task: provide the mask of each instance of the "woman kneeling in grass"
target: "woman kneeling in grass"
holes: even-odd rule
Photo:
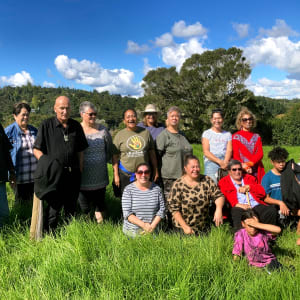
[[[139,234],[152,233],[157,227],[162,218],[164,218],[165,208],[162,192],[159,186],[150,181],[150,167],[148,163],[140,163],[135,170],[136,181],[125,187],[122,197],[122,207],[124,220],[123,229],[124,233],[130,236],[135,236]]]
[[[242,229],[235,233],[233,250],[232,252],[234,260],[238,259],[240,255],[244,252],[248,260],[250,265],[262,268],[266,267],[268,271],[282,268],[282,266],[277,260],[276,256],[272,253],[267,241],[275,240],[275,236],[281,232],[281,228],[277,226],[269,224],[264,224],[259,222],[258,218],[253,210],[249,209],[243,212],[241,217]]]

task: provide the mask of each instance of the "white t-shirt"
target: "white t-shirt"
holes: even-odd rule
[[[232,136],[230,132],[224,131],[220,133],[218,133],[212,130],[213,129],[209,129],[205,131],[204,131],[202,135],[202,138],[206,138],[209,142],[210,149],[209,151],[216,156],[225,156],[227,148],[227,143],[232,140]],[[205,160],[209,160],[205,157],[204,155]]]

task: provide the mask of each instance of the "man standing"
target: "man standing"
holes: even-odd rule
[[[88,146],[84,133],[80,124],[76,121],[70,118],[71,107],[69,98],[65,96],[60,96],[55,100],[54,110],[57,116],[45,120],[40,126],[34,146],[34,155],[39,160],[43,156],[47,157],[47,161],[57,160],[61,169],[55,174],[59,174],[59,178],[54,179],[55,184],[55,188],[50,190],[42,199],[48,203],[45,214],[45,224],[44,228],[47,230],[54,230],[57,226],[59,213],[63,206],[66,218],[73,216],[75,213],[80,184],[80,178],[82,169],[83,157],[83,152]],[[48,169],[45,174],[53,176],[53,170],[48,166],[53,166],[51,163],[46,165]],[[52,184],[53,178],[52,182],[47,184]]]

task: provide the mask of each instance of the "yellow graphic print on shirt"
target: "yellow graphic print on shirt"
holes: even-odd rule
[[[130,152],[127,152],[127,156],[130,157],[139,157],[144,155],[143,152],[143,151],[145,147],[145,141],[142,136],[138,135],[135,135],[128,138],[127,143],[127,148],[128,148]]]

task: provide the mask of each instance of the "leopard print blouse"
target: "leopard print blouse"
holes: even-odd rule
[[[183,177],[176,180],[173,185],[170,193],[168,199],[168,206],[169,210],[172,214],[176,212],[180,212],[184,220],[195,232],[195,233],[199,233],[204,230],[207,225],[208,220],[209,204],[210,202],[214,202],[218,198],[223,196],[218,187],[210,177],[204,175],[200,175],[199,181],[198,185],[192,187],[186,184]],[[173,223],[177,228],[181,228],[181,227],[173,217]]]

